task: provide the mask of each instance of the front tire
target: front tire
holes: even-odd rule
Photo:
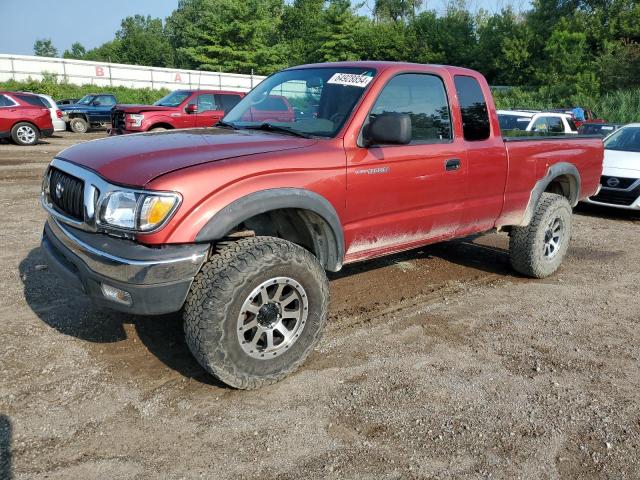
[[[254,389],[277,382],[298,368],[312,351],[319,339],[327,319],[329,290],[327,278],[323,268],[312,254],[298,245],[274,237],[252,237],[222,244],[215,255],[206,263],[194,281],[183,308],[183,316],[186,341],[193,355],[206,370],[226,384],[239,389]]]
[[[87,132],[89,128],[89,124],[85,119],[80,117],[75,117],[77,118],[72,118],[69,123],[71,130],[75,133],[85,133]]]
[[[570,240],[572,228],[572,209],[567,199],[561,195],[543,192],[529,225],[524,227],[513,227],[510,236],[510,259],[512,267],[519,273],[536,278],[543,278],[552,274],[559,268],[567,251]]]
[[[11,132],[11,136],[13,140],[17,145],[24,146],[31,146],[37,144],[40,136],[39,130],[33,125],[29,123],[25,122],[20,122],[13,126]]]

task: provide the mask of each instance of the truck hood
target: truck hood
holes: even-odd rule
[[[116,109],[122,111],[126,113],[137,113],[153,111],[173,111],[177,110],[177,107],[158,106],[152,105],[145,105],[123,104],[116,105]]]
[[[131,186],[142,187],[155,178],[173,171],[205,163],[244,156],[302,148],[313,145],[317,140],[259,131],[236,131],[219,128],[179,130],[154,133],[146,133],[116,136],[75,145],[59,153],[56,157],[88,168],[94,171],[110,182]]]

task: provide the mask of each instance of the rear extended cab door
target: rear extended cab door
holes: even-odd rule
[[[451,113],[459,110],[451,77],[441,70],[417,65],[415,70],[398,71],[394,69],[383,71],[355,114],[344,140],[347,159],[347,217],[345,222],[346,262],[387,254],[456,235],[465,214],[468,170],[467,146],[463,137],[459,115]],[[366,126],[376,116],[386,112],[408,113],[412,121],[412,142],[407,145],[367,145],[365,135]]]
[[[462,126],[464,144],[466,151],[468,175],[464,212],[458,236],[488,230],[493,227],[502,210],[504,203],[504,194],[508,170],[508,160],[499,125],[497,113],[488,84],[482,75],[476,72],[464,69],[451,69]]]

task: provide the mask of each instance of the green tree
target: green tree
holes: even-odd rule
[[[63,58],[76,59],[83,59],[87,52],[84,46],[79,42],[74,42],[71,46],[71,50],[65,50],[63,54]]]
[[[33,49],[35,56],[52,57],[58,57],[58,51],[54,46],[51,39],[37,39],[34,44]]]
[[[395,22],[405,22],[415,17],[418,8],[422,2],[419,0],[376,0],[374,8],[374,16],[378,21],[391,20]]]
[[[287,65],[286,52],[283,43],[278,42],[278,34],[284,5],[283,0],[183,0],[168,21],[170,35],[180,57],[179,64],[207,70],[218,70],[242,73],[252,73],[269,74]],[[177,31],[184,26],[185,30],[181,32]]]
[[[317,53],[319,61],[324,61],[328,62],[335,61],[356,60],[360,58],[360,50],[355,38],[354,34],[362,24],[362,18],[357,16],[354,11],[349,0],[329,0],[328,6],[324,11],[322,17],[322,22],[323,28],[318,37]]]
[[[593,67],[587,46],[587,35],[583,32],[574,32],[569,30],[568,21],[560,21],[552,33],[544,48],[546,62],[545,66],[538,71],[538,81],[548,93],[549,97],[557,102],[565,103],[569,101],[573,95],[580,94],[584,96],[597,95],[600,86],[593,72]]]
[[[136,15],[124,19],[121,24],[121,29],[115,34],[118,42],[119,60],[124,63],[162,67],[174,67],[173,50],[165,33],[161,19]]]

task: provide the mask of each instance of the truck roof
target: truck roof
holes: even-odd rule
[[[335,62],[308,64],[291,67],[285,70],[292,70],[308,68],[329,68],[333,67],[368,68],[374,69],[381,71],[391,69],[400,71],[413,70],[419,71],[426,70],[438,70],[445,71],[451,74],[456,74],[471,75],[476,76],[480,74],[476,71],[471,69],[461,67],[436,64],[423,64],[408,62],[378,61],[344,61],[342,62]]]

